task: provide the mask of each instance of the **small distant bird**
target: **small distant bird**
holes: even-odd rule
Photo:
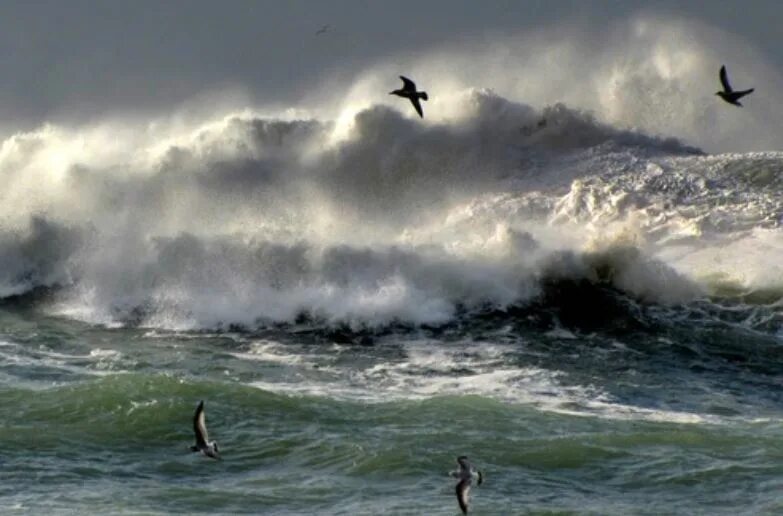
[[[720,68],[720,80],[724,90],[715,93],[725,101],[738,107],[742,107],[742,105],[738,100],[744,96],[753,92],[755,88],[739,91],[734,91],[731,86],[728,79],[725,65]]]
[[[460,469],[451,472],[451,476],[460,479],[456,486],[456,495],[460,508],[465,515],[468,514],[468,496],[474,475],[477,477],[477,486],[483,484],[483,476],[481,471],[475,470],[469,462],[467,456],[461,456],[456,459]]]
[[[202,400],[199,404],[194,415],[193,423],[195,435],[196,444],[190,448],[192,452],[200,452],[209,457],[216,459],[221,460],[219,453],[217,442],[208,440],[208,434],[205,422],[204,401]]]
[[[423,118],[423,111],[419,99],[427,101],[428,97],[427,93],[423,91],[417,91],[415,83],[411,80],[401,75],[400,78],[404,84],[403,88],[392,91],[390,94],[396,95],[404,98],[408,98],[411,102],[419,115]]]
[[[327,33],[330,29],[331,28],[329,24],[322,26],[322,28],[318,30],[315,34],[316,36]]]

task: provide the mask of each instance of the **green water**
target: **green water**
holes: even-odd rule
[[[453,480],[448,476],[457,455],[466,454],[485,474],[484,485],[472,488],[471,514],[592,514],[596,515],[725,514],[783,514],[783,436],[780,363],[761,367],[753,361],[762,352],[776,360],[774,340],[764,338],[732,361],[723,356],[740,335],[722,329],[726,343],[695,344],[707,335],[666,329],[629,334],[624,344],[617,339],[535,332],[443,337],[391,333],[369,345],[338,344],[326,338],[289,330],[250,335],[182,334],[94,327],[24,309],[6,309],[0,315],[0,505],[4,514],[364,514],[457,515]],[[225,460],[218,462],[190,452],[192,412],[200,399],[205,400],[210,437],[217,440]]]

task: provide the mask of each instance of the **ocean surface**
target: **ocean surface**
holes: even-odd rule
[[[463,453],[485,474],[484,484],[471,490],[471,515],[783,515],[783,153],[703,150],[698,140],[622,124],[600,111],[588,112],[565,103],[532,106],[489,90],[470,88],[451,93],[448,110],[433,91],[422,122],[404,101],[369,102],[334,117],[303,113],[232,112],[201,121],[74,127],[50,125],[10,136],[0,146],[0,465],[0,505],[4,514],[94,514],[459,515],[450,471]],[[191,453],[193,410],[204,399],[210,436],[220,444],[222,462]],[[705,126],[718,133],[723,119],[739,128],[748,113],[710,99]]]

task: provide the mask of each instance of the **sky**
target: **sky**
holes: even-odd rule
[[[49,121],[83,122],[114,112],[154,112],[168,109],[214,91],[236,91],[249,101],[296,103],[327,77],[352,76],[375,61],[395,55],[413,55],[428,47],[484,41],[498,34],[511,34],[569,23],[599,34],[614,23],[640,12],[661,13],[671,17],[693,18],[739,37],[765,56],[778,70],[783,70],[783,46],[779,32],[783,24],[783,4],[778,0],[731,1],[727,0],[692,1],[666,0],[643,2],[631,0],[576,1],[500,0],[363,1],[357,0],[307,1],[133,0],[70,1],[28,0],[0,3],[0,123],[6,131],[11,127],[27,128]],[[331,27],[326,34],[314,34],[326,23]]]

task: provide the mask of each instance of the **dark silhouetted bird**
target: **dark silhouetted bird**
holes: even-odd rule
[[[483,484],[483,476],[481,472],[473,468],[469,462],[467,456],[461,456],[456,459],[459,466],[459,470],[451,472],[451,475],[459,480],[456,486],[456,494],[459,506],[464,514],[468,514],[468,496],[474,475],[477,477],[477,486]]]
[[[192,452],[200,452],[209,457],[220,460],[221,458],[219,454],[217,442],[208,440],[208,435],[205,422],[204,405],[203,399],[199,404],[194,415],[193,423],[195,435],[196,444],[190,448]]]
[[[411,80],[401,75],[400,78],[404,83],[403,88],[392,91],[390,94],[396,95],[404,98],[408,98],[411,102],[419,115],[423,118],[423,111],[419,99],[427,101],[428,97],[427,93],[423,91],[417,91],[415,83]]]
[[[725,101],[738,107],[742,107],[742,104],[737,100],[753,92],[755,88],[739,91],[734,91],[731,86],[728,79],[725,65],[720,68],[720,80],[724,91],[715,92],[719,96]]]
[[[315,33],[316,36],[327,33],[330,29],[331,28],[329,24],[327,24],[323,26]]]

